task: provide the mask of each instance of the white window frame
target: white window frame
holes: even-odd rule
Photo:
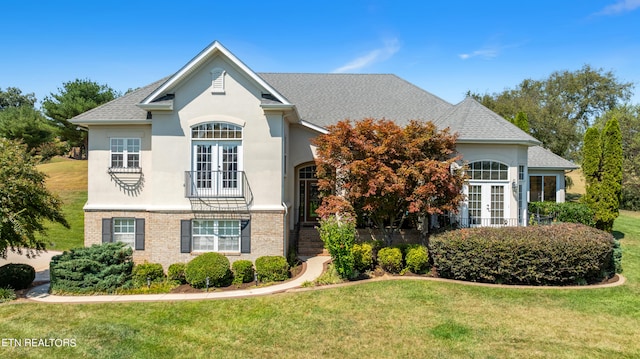
[[[210,219],[200,220],[194,219],[192,222],[192,251],[197,252],[210,252],[237,253],[241,253],[241,221],[228,219]],[[230,248],[229,244],[233,247],[238,248]]]
[[[133,249],[135,249],[136,233],[136,219],[131,217],[124,217],[120,218],[113,218],[112,223],[112,237],[114,242],[121,242],[125,243]]]
[[[136,138],[114,137],[110,139],[110,168],[140,168],[141,154],[141,138]],[[114,161],[114,155],[122,155],[121,159]],[[123,165],[118,165],[116,164],[121,161]],[[122,140],[121,144],[117,143]],[[133,150],[130,150],[132,146]]]

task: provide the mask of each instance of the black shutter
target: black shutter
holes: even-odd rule
[[[241,253],[250,253],[251,251],[251,221],[249,220],[244,220],[242,221],[241,222]]]
[[[145,219],[141,218],[136,218],[135,221],[135,250],[144,250],[145,248]]]
[[[102,221],[102,243],[109,243],[113,241],[112,236],[112,218],[103,218]]]
[[[181,220],[181,253],[190,253],[191,251],[191,243],[192,227],[191,220]]]

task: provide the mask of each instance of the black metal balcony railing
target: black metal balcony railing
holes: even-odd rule
[[[248,204],[252,196],[244,171],[187,171],[185,174],[185,196],[188,198],[244,198]]]

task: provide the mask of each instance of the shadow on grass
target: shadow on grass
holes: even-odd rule
[[[625,237],[625,233],[615,230],[612,233],[613,236],[618,240],[620,240],[624,238]]]

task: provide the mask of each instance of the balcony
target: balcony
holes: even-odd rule
[[[187,171],[185,174],[185,196],[191,199],[195,198],[200,199],[244,199],[246,204],[250,203],[252,199],[252,194],[244,171]]]

